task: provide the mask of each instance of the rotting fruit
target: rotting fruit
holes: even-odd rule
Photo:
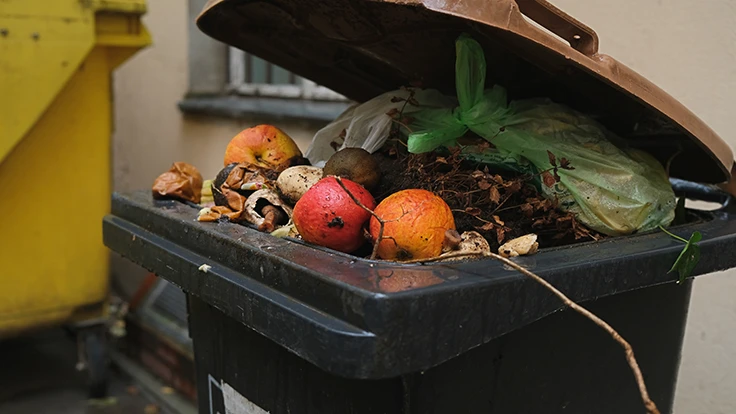
[[[331,175],[343,177],[362,185],[370,191],[375,189],[378,185],[381,177],[380,172],[380,167],[377,161],[369,152],[362,148],[344,148],[331,156],[324,165],[323,174],[326,177]]]
[[[264,124],[245,129],[232,138],[226,149],[224,159],[224,165],[227,166],[232,163],[250,163],[264,168],[268,168],[280,171],[294,165],[306,163],[299,148],[290,136],[275,126]]]
[[[382,201],[373,212],[385,222],[382,237],[379,241],[380,223],[374,216],[370,220],[370,233],[373,241],[380,243],[377,252],[379,257],[386,260],[395,260],[426,259],[439,256],[442,252],[446,230],[455,230],[455,224],[451,209],[442,198],[429,191],[421,189],[408,189],[394,193]]]
[[[302,238],[307,242],[326,247],[346,253],[352,253],[363,245],[366,241],[364,234],[364,226],[370,217],[370,213],[360,207],[340,185],[334,177],[326,177],[314,184],[299,200],[294,207],[292,220]],[[366,207],[372,210],[375,206],[375,201],[372,195],[362,186],[348,179],[341,180],[350,193]]]

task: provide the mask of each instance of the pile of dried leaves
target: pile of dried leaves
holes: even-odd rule
[[[449,154],[440,155],[436,152],[421,154],[410,154],[400,140],[392,140],[374,155],[379,158],[383,176],[382,184],[375,193],[378,202],[394,192],[408,188],[422,188],[436,193],[446,201],[454,213],[457,228],[460,232],[474,230],[480,232],[489,242],[494,250],[506,241],[530,233],[537,233],[541,245],[549,247],[599,239],[603,237],[578,223],[572,213],[563,213],[556,209],[556,203],[543,197],[531,182],[534,177],[491,170],[486,166],[461,159],[458,148],[449,149]],[[558,161],[550,152],[550,169],[542,173],[542,181],[559,180],[557,168],[574,169],[565,158]]]

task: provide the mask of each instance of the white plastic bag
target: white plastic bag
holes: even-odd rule
[[[379,149],[385,144],[390,132],[393,120],[387,113],[393,110],[401,111],[404,116],[423,108],[451,108],[457,104],[454,99],[443,95],[438,90],[428,89],[401,89],[387,92],[361,104],[353,105],[345,111],[335,120],[316,133],[305,155],[314,166],[323,167],[325,162],[338,150],[349,147],[360,147],[371,153]],[[405,102],[413,91],[413,99],[419,106]],[[346,136],[340,138],[344,130]]]

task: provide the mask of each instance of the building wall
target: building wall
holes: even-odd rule
[[[595,29],[601,37],[601,52],[609,54],[646,76],[685,104],[732,144],[736,144],[736,128],[732,114],[736,101],[736,36],[736,2],[725,0],[684,1],[637,0],[552,0],[555,4]],[[148,189],[154,178],[174,161],[187,161],[197,166],[206,177],[212,177],[220,169],[223,149],[229,139],[241,129],[258,121],[257,119],[227,120],[208,118],[184,118],[175,105],[187,91],[188,80],[187,57],[187,3],[177,0],[151,0],[145,20],[153,35],[154,45],[123,65],[115,75],[116,132],[114,136],[115,190]],[[712,414],[736,412],[736,345],[736,302],[732,298],[736,291],[736,271],[696,278],[678,385],[676,412],[686,414]],[[305,148],[319,123],[279,121],[279,125]],[[115,277],[124,291],[132,292],[142,272],[116,258]]]

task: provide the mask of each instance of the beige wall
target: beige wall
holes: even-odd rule
[[[733,145],[736,143],[733,111],[736,105],[736,7],[735,1],[637,0],[553,0],[555,4],[594,28],[600,34],[602,51],[615,57],[652,80],[687,105]],[[118,70],[115,77],[116,128],[115,139],[115,189],[120,190],[148,188],[154,178],[174,161],[183,160],[197,165],[205,176],[211,177],[219,170],[223,147],[235,133],[257,120],[228,121],[212,119],[184,119],[175,105],[187,90],[186,2],[178,0],[150,0],[146,23],[153,33],[155,46],[141,53]],[[682,414],[701,414],[736,413],[736,299],[736,271],[697,278],[686,336],[675,411]],[[279,122],[283,128],[298,139],[304,149],[315,126],[302,123]],[[117,260],[117,274],[130,281],[132,271]]]

